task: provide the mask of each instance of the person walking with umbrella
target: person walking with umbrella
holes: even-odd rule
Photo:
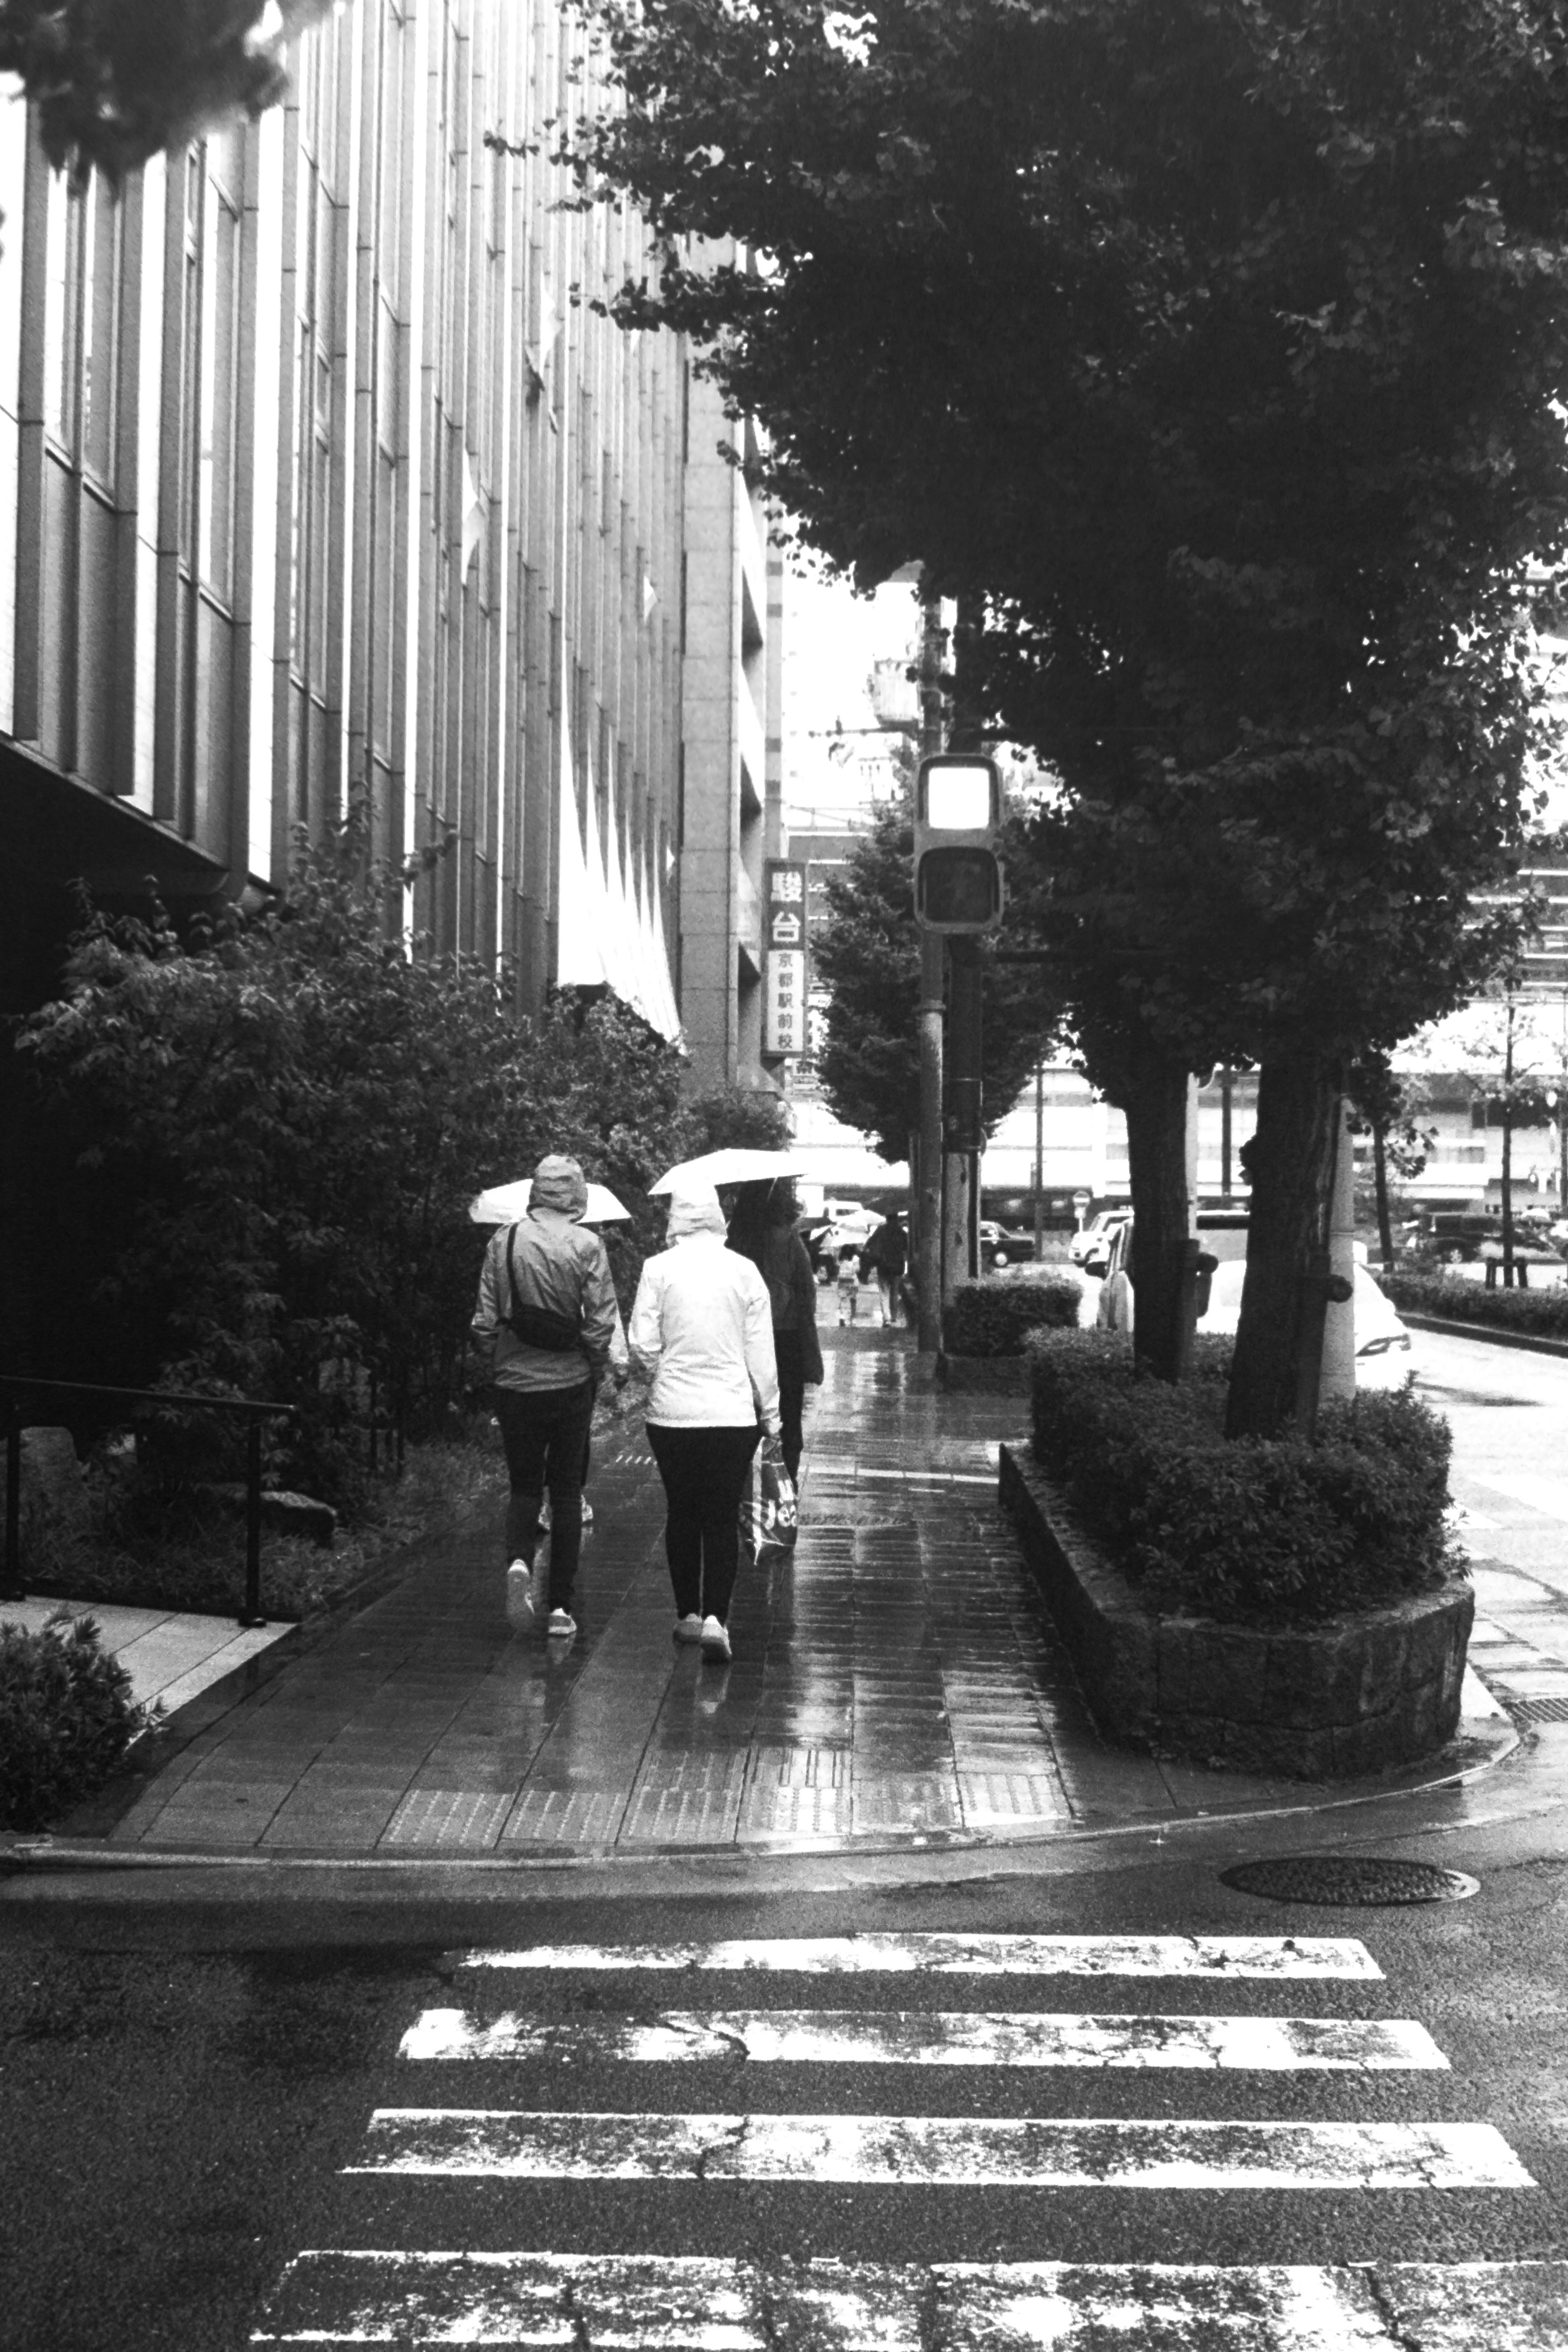
[[[737,1189],[729,1225],[728,1248],[754,1263],[768,1286],[780,1397],[784,1461],[792,1482],[798,1484],[798,1469],[804,1444],[803,1411],[805,1386],[822,1384],[825,1371],[816,1320],[816,1286],[808,1254],[795,1228],[797,1214],[792,1182],[784,1179],[742,1184]]]
[[[675,1640],[701,1645],[705,1657],[727,1661],[732,1654],[727,1618],[739,1563],[739,1506],[760,1434],[777,1441],[782,1426],[768,1284],[750,1259],[727,1249],[724,1214],[712,1182],[682,1178],[670,1191],[667,1251],[646,1261],[627,1329],[631,1360],[651,1377],[646,1429],[667,1495],[666,1548],[676,1606]]]
[[[507,1460],[510,1491],[507,1517],[507,1610],[520,1630],[534,1622],[531,1578],[543,1494],[549,1491],[552,1523],[548,1593],[550,1637],[569,1640],[577,1631],[572,1610],[582,1541],[582,1486],[595,1391],[617,1343],[618,1316],[608,1260],[602,1239],[578,1223],[587,1202],[587,1186],[579,1164],[561,1155],[548,1155],[535,1171],[526,1216],[493,1235],[484,1260],[472,1328],[476,1339],[490,1350],[495,1405]]]

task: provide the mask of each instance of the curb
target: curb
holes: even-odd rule
[[[1501,1347],[1562,1358],[1568,1357],[1568,1340],[1509,1331],[1500,1328],[1398,1309],[1405,1322],[1409,1327],[1442,1335],[1473,1339]]]
[[[1469,1718],[1418,1780],[1365,1781],[1298,1804],[1268,1804],[1043,1827],[1034,1832],[931,1832],[884,1842],[653,1845],[635,1854],[614,1847],[541,1848],[506,1855],[472,1851],[363,1853],[303,1848],[258,1852],[255,1848],[166,1850],[102,1844],[87,1833],[72,1843],[67,1834],[19,1833],[0,1836],[0,1879],[83,1870],[112,1876],[153,1876],[177,1870],[218,1874],[249,1872],[262,1878],[335,1871],[384,1883],[468,1872],[493,1885],[552,1873],[595,1874],[583,1894],[607,1894],[606,1874],[639,1880],[679,1865],[700,1864],[716,1885],[783,1868],[834,1870],[899,1864],[912,1876],[941,1864],[995,1869],[1009,1862],[1039,1867],[1098,1847],[1124,1852],[1130,1841],[1164,1845],[1196,1832],[1238,1832],[1257,1825],[1353,1813],[1369,1806],[1408,1801],[1471,1786],[1532,1745],[1507,1717]]]

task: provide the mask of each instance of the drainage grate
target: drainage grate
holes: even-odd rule
[[[1525,1696],[1505,1694],[1505,1703],[1510,1712],[1527,1721],[1541,1722],[1568,1722],[1568,1696]]]
[[[1278,1901],[1334,1906],[1387,1906],[1463,1899],[1477,1893],[1479,1882],[1465,1874],[1418,1862],[1341,1855],[1310,1855],[1269,1859],[1235,1866],[1220,1874],[1222,1883],[1236,1890]]]

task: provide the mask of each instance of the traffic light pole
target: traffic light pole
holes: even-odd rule
[[[950,941],[951,992],[944,1075],[946,1097],[945,1113],[946,1188],[944,1234],[943,1300],[948,1303],[956,1286],[978,1274],[976,1244],[979,1205],[979,1153],[982,1141],[982,1069],[984,971],[979,939],[959,936]]]
[[[921,929],[921,990],[917,1013],[920,1072],[920,1113],[918,1170],[913,1172],[918,1186],[917,1222],[918,1343],[921,1352],[936,1353],[942,1344],[942,1087],[945,940],[939,934]]]
[[[917,1011],[920,1087],[919,1164],[910,1176],[918,1187],[916,1226],[916,1268],[918,1300],[918,1342],[921,1352],[936,1354],[942,1341],[943,1030],[945,987],[945,940],[940,933],[921,928],[921,994]],[[946,641],[938,601],[923,594],[920,670],[921,758],[942,753],[945,739],[945,715],[942,677]]]

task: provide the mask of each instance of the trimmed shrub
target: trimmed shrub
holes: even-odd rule
[[[1307,1622],[1436,1587],[1453,1566],[1445,1529],[1450,1437],[1446,1423],[1408,1394],[1369,1394],[1323,1409],[1315,1439],[1226,1439],[1223,1430],[1228,1340],[1200,1340],[1194,1379],[1176,1388],[1139,1373],[1124,1335],[1037,1332],[1028,1344],[1035,1451],[1085,1524],[1153,1609],[1242,1623]]]
[[[100,1644],[98,1629],[91,1618],[68,1619],[61,1613],[36,1633],[15,1624],[0,1624],[0,1826],[14,1830],[35,1830],[100,1785],[121,1759],[142,1723],[142,1711],[132,1703],[128,1673]]]
[[[1448,1276],[1394,1268],[1378,1276],[1381,1286],[1396,1308],[1510,1330],[1531,1336],[1568,1339],[1568,1286],[1543,1289],[1488,1289],[1481,1284]]]
[[[957,1287],[944,1318],[944,1345],[948,1354],[988,1358],[1022,1356],[1027,1333],[1037,1328],[1076,1328],[1083,1295],[1078,1284],[1059,1276],[1038,1283],[972,1283]]]

